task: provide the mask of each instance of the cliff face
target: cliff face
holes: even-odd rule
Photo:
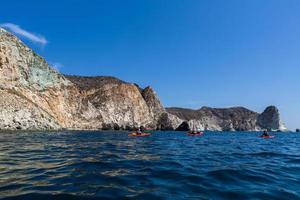
[[[82,101],[83,108],[80,112],[85,119],[90,122],[90,127],[106,129],[134,129],[132,128],[143,126],[148,129],[156,129],[158,118],[164,110],[158,98],[152,89],[148,88],[141,90],[134,84],[127,83],[112,77],[90,77],[66,76],[69,80],[75,84],[79,90]],[[89,110],[85,108],[89,106]]]
[[[257,113],[242,107],[235,107],[231,108],[223,109],[204,107],[198,110],[187,109],[177,108],[167,108],[167,112],[178,117],[184,121],[177,129],[181,130],[194,129],[208,130],[229,131],[257,131],[266,129],[271,130],[275,130],[286,131],[287,129],[280,120],[279,112],[277,108],[273,106],[266,109],[262,114]]]
[[[23,128],[40,129],[44,127],[57,129],[56,128],[71,126],[72,122],[72,103],[68,101],[68,96],[69,94],[65,88],[72,87],[72,83],[64,78],[64,77],[49,67],[45,60],[37,55],[17,38],[11,34],[2,29],[1,28],[0,35],[0,87],[2,95],[1,100],[0,116],[6,116],[7,119],[2,119],[0,126],[2,128],[10,128],[8,129]],[[8,119],[12,119],[11,124],[7,124]]]
[[[132,129],[139,126],[143,126],[149,129],[156,129],[158,120],[161,114],[165,111],[154,91],[149,87],[142,90],[135,85],[117,79],[112,77],[84,77],[70,76],[66,77],[58,73],[49,66],[44,59],[37,55],[22,42],[18,38],[2,29],[0,29],[0,91],[1,95],[0,104],[0,129],[58,129],[62,128],[73,129]]]
[[[154,90],[150,86],[143,89],[135,84],[128,83],[112,77],[93,77],[65,76],[52,69],[43,58],[36,54],[15,36],[0,28],[0,129],[8,129],[12,130],[21,129],[39,130],[50,129],[122,129],[132,129],[142,126],[148,129],[175,130],[184,130],[193,127],[209,130],[258,130],[263,128],[272,129],[285,129],[280,120],[278,110],[273,108],[268,109],[260,115],[244,108],[220,109],[203,108],[197,111],[185,109],[175,108],[165,110]]]

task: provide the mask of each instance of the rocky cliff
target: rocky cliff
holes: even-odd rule
[[[266,108],[264,112],[257,117],[257,125],[262,128],[264,129],[273,130],[280,130],[284,131],[287,130],[287,129],[282,121],[281,122],[279,111],[275,106],[270,106]]]
[[[265,128],[270,129],[284,129],[277,108],[269,108],[261,115],[243,108],[219,109],[203,108],[197,111],[177,108],[173,108],[165,110],[155,92],[151,87],[141,88],[135,84],[125,82],[113,77],[106,77],[102,76],[96,77],[66,76],[60,74],[51,68],[44,59],[35,53],[16,37],[0,27],[0,129],[17,130],[15,129],[37,130],[60,129],[132,129],[142,126],[148,129],[173,130],[183,130],[193,127],[210,130],[253,130]]]
[[[269,106],[264,112],[260,114],[252,111],[248,109],[242,107],[224,108],[214,108],[204,107],[198,110],[187,109],[179,108],[167,108],[167,112],[178,117],[183,121],[177,129],[180,130],[197,129],[206,130],[229,131],[257,131],[266,129],[276,131],[274,130],[286,131],[287,129],[281,121],[278,109],[274,106]]]
[[[63,128],[72,129],[132,129],[138,126],[143,126],[149,129],[156,129],[158,119],[164,110],[155,93],[150,87],[141,90],[134,84],[127,83],[112,77],[86,77],[70,76],[66,77],[58,73],[49,66],[44,59],[36,54],[21,41],[16,37],[3,29],[0,30],[0,91],[1,95],[0,104],[0,129],[59,129]]]
[[[136,85],[122,81],[113,77],[102,77],[104,76],[94,77],[66,76],[79,90],[81,101],[80,112],[81,116],[85,118],[85,120],[90,122],[90,127],[101,129],[133,129],[137,127],[143,126],[148,129],[156,129],[157,125],[157,121],[162,112],[165,112],[164,109],[154,91],[149,87],[141,89]]]
[[[71,104],[66,97],[68,96],[67,90],[64,88],[72,87],[72,83],[48,66],[44,59],[37,55],[17,38],[3,29],[0,29],[0,91],[1,95],[0,104],[1,105],[0,112],[0,128],[5,129],[42,129],[44,128],[55,129],[63,127],[70,126],[72,122],[72,108]]]

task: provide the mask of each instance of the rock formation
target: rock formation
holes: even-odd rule
[[[72,125],[71,115],[72,107],[66,96],[68,95],[65,88],[72,86],[71,82],[67,80],[61,75],[49,67],[45,60],[37,55],[17,38],[3,29],[0,29],[0,89],[1,93],[0,106],[1,104],[0,113],[1,118],[0,125],[1,129],[37,129],[48,128],[55,129]]]
[[[263,113],[258,116],[257,121],[258,126],[262,128],[263,129],[271,130],[275,130],[286,131],[287,130],[280,118],[279,109],[274,106],[268,106]]]
[[[0,28],[0,129],[17,130],[15,129],[34,130],[65,129],[133,129],[140,126],[150,129],[171,130],[184,130],[193,127],[209,130],[259,130],[263,128],[270,129],[285,129],[280,120],[278,110],[272,106],[260,115],[244,108],[214,109],[205,107],[197,111],[178,108],[171,108],[166,111],[152,87],[140,88],[137,84],[128,83],[112,77],[93,77],[65,76],[52,69],[43,58],[39,56],[12,34]]]
[[[142,90],[134,84],[127,83],[113,77],[90,77],[70,76],[66,76],[79,90],[81,102],[79,114],[84,120],[89,122],[89,128],[98,129],[134,129],[132,128],[143,126],[147,129],[156,129],[158,117],[165,111],[154,91],[149,87],[143,90]]]
[[[49,66],[44,59],[37,55],[15,36],[1,28],[0,35],[0,89],[1,94],[0,105],[0,129],[58,129],[62,128],[73,129],[132,129],[138,126],[143,126],[149,129],[156,129],[157,122],[162,112],[165,112],[154,91],[149,87],[141,91],[136,85],[124,82],[112,77],[82,77],[70,76],[66,77],[58,73]]]
[[[160,117],[158,122],[158,126],[157,129],[162,130],[177,130],[178,128],[184,121],[185,120],[181,119],[178,117],[169,113],[165,112]]]
[[[178,117],[183,120],[183,123],[176,129],[181,130],[196,129],[206,130],[229,131],[257,131],[266,129],[275,131],[276,130],[285,131],[287,130],[283,123],[280,120],[278,109],[274,106],[270,106],[261,114],[252,111],[242,107],[225,108],[225,109],[214,108],[204,107],[198,110],[187,109],[179,108],[166,108],[167,112]]]

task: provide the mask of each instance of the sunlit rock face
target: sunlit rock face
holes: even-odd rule
[[[178,128],[184,121],[185,120],[181,119],[178,117],[169,113],[165,112],[160,117],[158,122],[158,126],[157,129],[162,130],[174,130],[178,129]]]
[[[72,83],[48,66],[45,60],[36,54],[15,36],[7,32],[2,29],[0,33],[0,89],[10,94],[10,98],[21,99],[24,101],[15,101],[7,102],[6,107],[1,107],[1,113],[7,111],[7,107],[18,107],[22,108],[22,104],[34,105],[35,111],[28,109],[22,111],[24,114],[24,118],[28,118],[29,121],[39,120],[37,112],[48,114],[44,115],[48,120],[44,121],[46,127],[60,128],[63,127],[72,126],[72,112],[77,109],[72,109],[72,103],[69,102],[68,98],[69,94],[65,88],[72,87]],[[40,129],[42,126],[32,124],[29,128],[36,129]],[[9,117],[13,117],[18,113],[10,113]],[[4,95],[1,97],[3,102],[7,97]],[[5,128],[0,125],[1,128]]]
[[[281,121],[279,115],[278,109],[275,107],[270,107],[265,110],[262,114],[257,113],[242,107],[237,107],[221,109],[215,108],[204,107],[198,110],[178,108],[166,108],[169,113],[178,117],[184,121],[177,129],[182,130],[196,129],[218,131],[257,131],[266,129],[273,130],[279,130],[283,131],[287,130]]]
[[[7,90],[0,90],[0,96],[1,94],[0,103],[0,125],[1,129],[14,130],[42,130],[47,129],[52,130],[58,129],[61,127],[52,116],[51,116],[45,111],[41,109],[35,104],[22,97],[21,95],[16,95],[13,91]]]
[[[282,131],[286,131],[287,129],[282,121],[281,122],[279,110],[274,106],[268,106],[263,113],[258,116],[257,123],[261,128],[269,130],[278,131],[276,130]]]
[[[1,105],[0,112],[0,129],[59,129],[63,128],[72,129],[133,129],[140,126],[143,126],[148,129],[156,129],[161,114],[165,111],[153,89],[149,87],[141,89],[134,84],[127,83],[112,77],[82,77],[70,76],[66,77],[60,74],[51,68],[44,59],[36,54],[15,36],[1,28],[0,30],[0,87],[2,96],[0,101]],[[6,115],[8,119],[4,119]]]
[[[82,110],[82,115],[89,120],[97,118],[102,119],[97,121],[102,122],[102,128],[107,129],[133,129],[137,127],[143,126],[148,129],[156,129],[158,115],[164,110],[153,90],[149,91],[141,90],[134,84],[127,83],[113,77],[102,77],[104,76],[94,77],[65,76],[77,86],[80,92],[83,103],[87,105],[91,108],[88,112]]]
[[[160,101],[160,100],[157,95],[155,91],[149,86],[142,90],[141,89],[141,93],[149,109],[150,114],[155,121],[159,120],[162,114],[166,112]]]

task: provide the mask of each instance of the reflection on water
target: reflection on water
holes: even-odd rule
[[[257,133],[209,133],[202,137],[186,137],[184,133],[166,132],[156,132],[151,137],[139,138],[132,138],[121,132],[27,132],[17,133],[0,133],[0,198],[17,199],[84,199],[99,198],[118,199],[126,197],[130,199],[251,199],[295,199],[300,198],[299,190],[300,186],[300,134],[278,134],[275,139],[265,140],[257,137]]]

